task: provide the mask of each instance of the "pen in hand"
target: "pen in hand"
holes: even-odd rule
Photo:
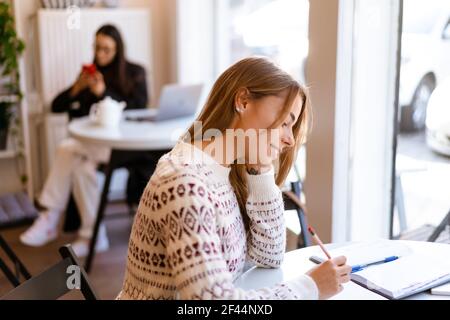
[[[310,226],[309,225],[308,230],[315,241],[319,246],[327,257],[328,259],[332,259],[331,256],[318,236],[314,229]]]
[[[309,225],[308,230],[314,240],[328,258],[329,259],[306,274],[313,278],[319,290],[319,299],[326,299],[342,291],[344,287],[342,284],[350,281],[350,277],[351,267],[346,265],[345,266],[346,258],[343,256],[332,258],[328,251],[313,228]]]
[[[373,261],[362,264],[352,266],[351,271],[351,273],[354,273],[363,270],[368,267],[375,265],[386,263],[397,260],[400,257],[396,256],[390,256],[385,258],[378,260]],[[332,259],[331,256],[318,236],[314,229],[310,226],[309,225],[308,230],[312,237],[322,250],[329,260]],[[320,258],[314,256],[312,260],[313,262],[320,263],[322,262]]]

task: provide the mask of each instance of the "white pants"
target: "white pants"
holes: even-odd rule
[[[52,211],[62,215],[65,211],[71,192],[72,192],[81,217],[81,227],[78,235],[85,238],[89,238],[92,236],[100,198],[100,191],[98,187],[96,173],[98,164],[109,160],[111,150],[108,148],[84,143],[72,138],[64,139],[57,149],[56,157],[39,199],[40,204]]]

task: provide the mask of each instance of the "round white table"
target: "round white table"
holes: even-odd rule
[[[108,147],[119,150],[160,150],[171,149],[176,143],[181,134],[185,131],[194,120],[194,117],[184,117],[171,120],[155,122],[149,121],[126,121],[126,117],[139,115],[141,113],[147,115],[156,114],[156,110],[151,109],[149,110],[130,110],[124,112],[124,120],[115,128],[106,128],[94,123],[87,117],[73,120],[69,125],[69,134],[76,139],[89,143]]]
[[[311,246],[286,253],[285,258],[281,267],[277,269],[268,269],[253,267],[242,274],[235,282],[236,286],[246,290],[257,289],[273,286],[278,283],[295,279],[299,275],[305,273],[316,265],[308,259],[313,255],[321,255],[321,249],[317,246]],[[340,300],[386,300],[386,298],[359,285],[351,281],[344,285],[344,290],[330,299]],[[400,241],[416,252],[436,252],[436,255],[443,250],[450,250],[450,245],[430,242],[408,241]],[[440,300],[450,300],[450,296],[432,295],[428,291],[405,298],[415,300],[429,300],[433,299]],[[329,249],[341,248],[348,244],[329,244],[325,246]],[[391,240],[395,242],[401,240]]]
[[[185,132],[195,119],[193,117],[186,117],[163,121],[149,121],[125,120],[130,117],[135,119],[141,114],[144,116],[155,115],[157,110],[130,110],[124,112],[124,117],[120,124],[115,128],[106,128],[94,123],[87,117],[72,120],[69,126],[69,135],[76,139],[87,143],[111,148],[111,153],[110,158],[105,168],[105,178],[93,232],[93,236],[91,240],[89,253],[86,259],[85,266],[86,272],[90,271],[95,251],[95,244],[97,239],[99,227],[103,218],[106,205],[113,171],[118,168],[123,167],[125,163],[137,158],[150,151],[167,152],[174,147],[180,136]]]

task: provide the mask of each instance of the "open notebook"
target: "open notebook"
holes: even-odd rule
[[[366,288],[384,296],[390,299],[400,299],[421,292],[450,281],[450,246],[442,246],[443,250],[439,250],[439,255],[422,250],[419,252],[413,251],[404,243],[397,241],[378,240],[370,242],[351,245],[329,251],[332,256],[336,256],[343,255],[347,257],[347,264],[352,265],[363,264],[367,262],[391,256],[399,256],[399,259],[387,263],[370,266],[363,270],[351,274],[351,280]],[[324,261],[325,256],[318,257]]]

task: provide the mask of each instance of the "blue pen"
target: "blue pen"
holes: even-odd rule
[[[400,257],[396,256],[389,256],[391,257],[387,257],[381,260],[376,261],[364,264],[363,264],[352,266],[352,270],[351,273],[354,273],[362,270],[369,266],[385,263],[397,260]]]

